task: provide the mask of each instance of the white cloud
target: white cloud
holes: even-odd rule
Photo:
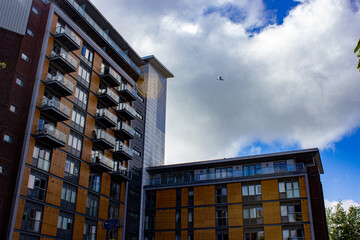
[[[175,78],[168,80],[166,144],[166,163],[182,162],[235,156],[244,148],[252,145],[255,140],[270,144],[276,141],[282,145],[297,145],[304,148],[311,147],[330,148],[336,142],[359,126],[360,114],[360,74],[356,69],[357,60],[353,50],[360,34],[360,13],[355,11],[349,2],[337,0],[315,0],[305,1],[292,10],[281,26],[273,25],[267,27],[260,33],[249,39],[246,29],[250,26],[260,26],[264,24],[264,7],[261,1],[233,1],[238,7],[246,12],[246,17],[243,22],[236,24],[216,13],[204,15],[204,11],[211,6],[220,6],[230,1],[217,1],[193,0],[173,1],[162,0],[156,1],[134,0],[135,1],[95,0],[94,3],[132,46],[143,56],[153,54],[174,73]],[[218,75],[222,75],[224,82],[215,81]]]
[[[354,201],[354,200],[348,199],[350,200],[342,200],[343,206],[343,207],[347,212],[350,206],[360,207],[360,203]],[[330,207],[334,208],[332,209],[334,210],[336,205],[338,204],[338,201],[330,201],[326,199],[325,200],[325,207],[329,208]]]

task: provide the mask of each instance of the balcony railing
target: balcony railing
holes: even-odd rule
[[[134,137],[135,133],[135,130],[129,125],[124,122],[118,122],[116,128],[115,126],[115,131],[125,133],[121,135],[126,135],[125,137],[127,136],[131,138]]]
[[[94,131],[94,135],[93,139],[105,148],[113,148],[115,143],[115,138],[106,132],[105,130],[101,129],[97,129],[95,130]]]
[[[63,68],[63,70],[70,72],[72,71],[76,71],[78,64],[77,60],[68,53],[64,48],[60,48],[60,50],[58,51],[54,51],[54,49],[51,53],[51,60],[55,61],[58,65]],[[62,62],[56,60],[60,59],[67,64],[62,64]]]
[[[112,173],[112,176],[117,176],[122,177],[126,179],[131,179],[132,175],[131,171],[127,168],[119,164],[114,164],[114,169]]]
[[[272,167],[264,167],[260,169],[260,170],[253,174],[244,174],[244,171],[240,170],[235,170],[231,172],[224,176],[219,177],[216,173],[210,173],[194,174],[190,176],[186,175],[181,176],[171,176],[159,178],[151,178],[148,183],[148,185],[171,184],[180,184],[194,182],[209,181],[213,180],[236,179],[248,179],[253,177],[262,178],[260,177],[273,174],[278,175],[285,175],[289,173],[304,173],[305,169],[304,164],[297,164],[295,165],[287,165],[284,169],[284,167],[280,169]],[[175,171],[174,175],[178,174]]]
[[[112,106],[117,105],[119,102],[119,96],[113,91],[108,87],[105,88],[99,89],[98,93],[98,97],[103,98],[104,101],[108,104]]]
[[[116,141],[114,149],[114,152],[119,153],[121,153],[122,152],[131,157],[133,157],[134,152],[133,149],[130,148],[121,141]]]
[[[118,89],[119,95],[123,98],[128,101],[132,101],[136,100],[137,96],[137,91],[131,86],[127,84],[121,83],[121,84]]]
[[[118,114],[122,117],[126,119],[134,119],[136,115],[136,110],[135,110],[129,105],[125,103],[121,103],[117,106],[116,110]]]
[[[57,83],[58,84],[63,88],[66,93],[62,93],[61,96],[65,96],[70,95],[74,92],[74,88],[75,88],[74,84],[66,78],[65,79],[64,75],[59,72],[56,72],[55,75],[53,75],[49,73],[47,75],[46,82],[48,85],[53,83]],[[61,89],[57,88],[56,87],[55,91],[61,91]],[[66,94],[68,95],[63,95]]]
[[[103,79],[107,80],[110,85],[113,86],[119,86],[121,83],[121,76],[110,66],[108,67],[103,65],[101,69],[101,70],[100,74]]]
[[[36,136],[45,136],[43,135],[49,136],[64,144],[66,144],[67,138],[67,134],[64,133],[57,129],[56,128],[54,125],[50,124],[44,124],[36,126]]]
[[[90,162],[94,164],[102,164],[110,170],[113,170],[114,164],[113,160],[103,155],[101,152],[96,151],[91,155],[91,159]]]
[[[69,119],[71,114],[71,109],[62,103],[57,99],[55,97],[49,98],[43,96],[41,107],[44,111],[49,111],[47,110],[55,109],[56,112],[50,111],[50,113],[49,114],[53,116],[50,116],[61,120]]]
[[[62,38],[61,41],[64,44],[71,50],[79,49],[81,44],[81,40],[77,34],[70,28],[67,26],[57,26],[55,32],[55,37],[59,37],[66,36],[66,38]],[[66,39],[68,40],[65,40]]]
[[[117,122],[117,116],[109,111],[108,109],[97,109],[96,112],[96,118],[99,119],[105,118],[106,120],[102,121],[104,125],[108,126],[107,127],[111,126],[115,126]]]

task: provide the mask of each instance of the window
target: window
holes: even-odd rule
[[[300,193],[298,180],[296,179],[286,179],[284,180],[279,180],[279,188],[280,198],[296,198],[300,197]]]
[[[244,206],[243,209],[243,213],[244,225],[247,224],[262,224],[263,222],[263,209],[260,205],[258,206]]]
[[[91,171],[90,170],[89,181],[89,189],[90,189],[96,192],[100,192],[101,182],[101,175],[98,173]]]
[[[50,167],[51,150],[39,146],[35,146],[34,149],[32,161],[32,165],[40,169],[48,172]]]
[[[151,213],[146,213],[145,220],[145,230],[150,230],[154,229],[155,223],[155,216]]]
[[[22,53],[21,57],[24,61],[29,62],[29,58],[26,54]]]
[[[135,135],[140,138],[142,138],[142,134],[141,131],[136,128],[135,129]]]
[[[76,88],[75,94],[75,98],[74,101],[76,105],[77,105],[84,110],[86,110],[88,98],[88,92],[82,87],[78,85]]]
[[[142,114],[137,111],[136,112],[136,116],[142,120],[143,118]]]
[[[188,240],[194,240],[194,234],[192,230],[190,231],[188,231]]]
[[[82,142],[83,138],[78,134],[72,131],[70,131],[68,143],[68,152],[73,154],[74,155],[78,157],[80,157],[81,153]]]
[[[17,78],[16,79],[16,84],[20,86],[20,87],[24,87],[24,83],[21,79]]]
[[[17,114],[18,114],[18,108],[16,106],[12,105],[10,105],[9,110],[14,113]]]
[[[215,169],[216,177],[216,179],[227,178],[232,177],[233,175],[233,168],[231,167],[227,167],[229,168],[225,168]]]
[[[216,226],[227,226],[228,224],[227,222],[228,220],[227,207],[220,207],[222,208],[217,207],[216,210]]]
[[[39,11],[36,7],[35,9],[35,6],[32,7],[32,12],[33,12],[37,15],[39,15]]]
[[[79,174],[80,165],[79,161],[75,160],[75,159],[69,156],[67,156],[66,162],[65,164],[64,179],[71,182],[76,183],[77,183]]]
[[[155,208],[156,204],[156,191],[146,191],[146,207],[147,209],[154,208]]]
[[[138,93],[137,94],[137,98],[142,102],[144,102],[144,98]]]
[[[107,230],[107,238],[105,239],[109,240],[113,240],[117,239],[117,237],[118,229],[109,229],[111,230]]]
[[[188,211],[188,228],[191,228],[189,229],[193,228],[194,216],[194,210],[193,208],[189,208]]]
[[[180,209],[176,209],[175,220],[176,225],[176,229],[180,229],[181,227],[181,211]]]
[[[281,218],[282,222],[297,222],[302,221],[302,217],[301,202],[284,202],[286,203],[281,203],[280,207],[281,213]]]
[[[244,236],[244,240],[264,240],[265,238],[264,231],[262,230],[258,231],[254,230],[245,230]]]
[[[89,88],[90,83],[91,73],[84,65],[80,63],[78,73],[78,78],[79,82],[85,86],[85,87]]]
[[[227,240],[229,239],[228,230],[224,229],[220,229],[222,230],[216,230],[216,240]]]
[[[141,157],[141,152],[140,152],[134,148],[133,149],[134,154],[138,156],[139,157]]]
[[[242,183],[242,191],[243,201],[260,201],[262,200],[261,184],[260,182],[254,182],[250,183]]]
[[[7,134],[4,134],[3,139],[4,141],[8,143],[12,143],[13,141],[13,137]]]
[[[98,215],[99,197],[90,193],[88,193],[86,204],[86,214],[93,217],[97,217]]]
[[[27,30],[27,34],[31,36],[32,37],[34,37],[34,32],[28,28]]]
[[[193,206],[194,202],[194,191],[193,187],[189,187],[188,190],[188,204],[189,206]]]
[[[6,175],[7,168],[3,166],[0,166],[0,174],[2,175]]]
[[[68,184],[64,183],[61,196],[61,199],[65,201],[72,202],[70,203],[75,203],[76,201],[76,188],[71,186]]]
[[[110,190],[110,197],[111,197],[119,201],[120,200],[120,196],[121,184],[117,182],[111,181]]]
[[[175,234],[175,240],[181,240],[181,232],[180,231],[176,231]]]
[[[43,208],[44,207],[39,204],[34,203],[30,202],[26,202],[25,205],[23,214],[22,229],[29,231],[38,232],[40,232],[41,228],[42,218]]]
[[[72,127],[80,132],[82,132],[83,134],[85,123],[86,114],[79,109],[75,107],[74,107],[72,112],[72,116],[71,127]]]
[[[82,239],[87,240],[96,240],[96,223],[89,223],[85,222],[84,227],[84,238]]]
[[[243,167],[243,170],[244,176],[250,176],[257,175],[261,174],[261,164],[257,164],[255,165],[248,165]]]
[[[57,237],[61,237],[63,239],[70,239],[72,238],[73,220],[74,216],[71,214],[63,212],[60,211],[58,219],[58,223],[57,228],[58,229],[57,233]]]
[[[118,204],[112,203],[110,201],[109,210],[109,217],[107,218],[112,219],[114,219],[119,217],[119,209]]]
[[[216,203],[227,203],[227,185],[217,185],[215,188],[215,199]]]
[[[91,64],[93,60],[93,53],[86,44],[83,44],[81,52],[81,56],[82,56],[81,58],[87,65],[91,67]]]
[[[27,195],[33,198],[43,201],[45,200],[47,183],[47,175],[34,171],[32,171],[29,176],[28,185]]]
[[[282,229],[283,240],[296,239],[304,239],[304,233],[303,229],[284,229],[283,231]]]

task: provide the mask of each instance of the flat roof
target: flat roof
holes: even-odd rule
[[[254,162],[255,159],[261,162],[264,162],[268,160],[280,160],[291,159],[306,160],[310,158],[312,159],[314,164],[318,167],[320,173],[323,174],[323,169],[318,148],[311,148],[309,149],[304,149],[291,151],[263,154],[247,156],[228,158],[210,160],[191,162],[188,163],[172,164],[160,166],[156,166],[147,168],[148,173],[155,173],[186,170],[205,168],[239,164],[240,160],[241,164]]]
[[[175,76],[157,59],[154,55],[150,55],[142,58],[144,61],[145,62],[149,62],[157,69],[167,78],[172,78]]]

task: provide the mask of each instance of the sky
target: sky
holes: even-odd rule
[[[177,1],[161,0],[91,0],[94,4],[137,52],[140,56],[155,55],[176,77],[168,80],[167,91],[166,144],[165,152],[166,164],[285,151],[306,148],[319,148],[325,174],[321,176],[327,206],[331,206],[340,199],[349,204],[359,205],[360,201],[360,129],[360,73],[356,68],[358,60],[353,50],[360,36],[360,0],[181,0]],[[216,81],[218,75],[222,76],[224,82]]]

